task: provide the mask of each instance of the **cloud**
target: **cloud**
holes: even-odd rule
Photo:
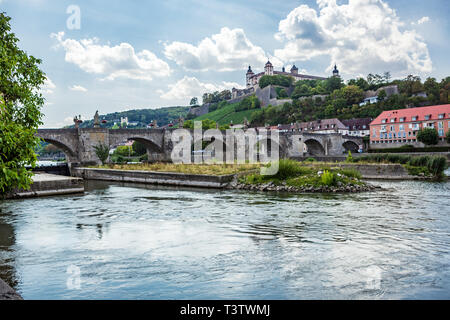
[[[197,78],[186,76],[173,85],[169,85],[169,91],[165,92],[161,91],[157,91],[161,94],[160,98],[167,100],[186,101],[194,97],[200,97],[206,92],[212,92],[235,88],[240,88],[240,84],[229,82],[223,82],[219,85],[207,83],[200,82]]]
[[[97,38],[77,40],[71,39],[64,39],[64,32],[50,34],[52,38],[56,39],[58,43],[57,47],[61,47],[66,51],[65,61],[76,65],[85,72],[100,75],[104,75],[106,80],[113,80],[117,78],[124,78],[150,81],[155,77],[165,77],[170,75],[171,71],[169,65],[147,49],[137,53],[129,43],[122,43],[118,46],[100,45]]]
[[[271,56],[268,56],[261,47],[254,45],[246,36],[243,29],[231,29],[224,27],[218,33],[204,39],[196,46],[188,43],[178,42],[166,43],[164,51],[166,58],[174,61],[186,70],[193,71],[233,71],[246,69],[249,65],[264,65]],[[277,66],[281,65],[280,61],[274,58],[273,64]]]
[[[56,86],[52,81],[51,79],[47,77],[42,86],[41,89],[42,92],[48,94],[52,94],[56,88]]]
[[[429,22],[430,18],[427,16],[422,17],[421,19],[419,19],[417,23],[420,25],[425,23]]]
[[[318,11],[306,5],[302,5],[294,9],[279,24],[279,32],[275,35],[276,39],[284,43],[284,47],[275,51],[275,56],[281,60],[289,62],[306,61],[319,56],[329,56],[331,61],[327,71],[330,71],[335,62],[345,74],[358,75],[363,73],[389,71],[393,74],[400,74],[416,72],[421,73],[428,73],[432,71],[432,64],[427,45],[415,30],[404,30],[404,24],[389,5],[381,0],[349,0],[348,4],[337,5],[336,0],[317,0]]]
[[[89,91],[87,89],[81,86],[77,85],[74,85],[71,87],[68,88],[72,91],[85,92]]]

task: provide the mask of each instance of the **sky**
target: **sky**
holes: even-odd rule
[[[294,63],[306,75],[331,76],[332,68],[336,63],[344,80],[373,73],[390,72],[394,78],[403,78],[410,74],[418,75],[423,79],[434,77],[439,80],[450,75],[449,43],[450,25],[448,0],[307,0],[299,1],[223,0],[168,0],[160,1],[126,0],[0,0],[0,10],[12,18],[12,29],[20,40],[19,46],[28,53],[43,60],[41,67],[48,79],[42,89],[47,102],[43,108],[45,128],[56,128],[71,124],[75,115],[81,115],[83,119],[92,119],[97,109],[102,114],[134,109],[157,108],[168,106],[188,105],[192,97],[201,97],[204,92],[245,87],[245,74],[250,64],[255,73],[263,71],[265,62],[269,59],[278,71],[284,66],[289,70]]]

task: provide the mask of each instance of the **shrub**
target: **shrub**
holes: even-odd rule
[[[346,162],[350,162],[348,163],[354,162],[354,159],[352,155],[351,151],[348,151],[348,155],[346,159]]]
[[[446,139],[447,143],[450,143],[450,128],[446,135]]]
[[[340,169],[340,173],[348,177],[353,178],[361,179],[362,177],[361,173],[358,171],[354,169]]]
[[[101,161],[103,165],[105,164],[109,156],[109,147],[101,143],[99,145],[95,146],[94,147],[95,152],[100,161]]]
[[[428,169],[434,176],[438,176],[442,174],[447,168],[447,159],[444,157],[431,157],[428,161],[427,165]]]
[[[278,162],[279,168],[278,172],[275,177],[280,179],[283,180],[294,177],[302,173],[302,168],[300,167],[298,162],[294,160],[284,159],[283,159]]]
[[[326,169],[322,175],[321,180],[324,185],[330,186],[334,185],[336,181],[336,177],[335,174],[327,170]]]
[[[304,161],[307,162],[316,162],[316,159],[315,159],[311,157],[308,158]]]
[[[439,138],[439,136],[437,130],[432,128],[422,128],[417,134],[417,140],[425,144],[426,145],[434,145],[438,144]]]

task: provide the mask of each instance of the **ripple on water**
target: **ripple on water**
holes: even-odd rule
[[[0,276],[11,280],[26,299],[43,298],[65,299],[74,298],[107,299],[123,298],[152,299],[213,299],[217,298],[268,299],[290,299],[449,298],[450,286],[450,217],[448,213],[450,183],[433,183],[413,181],[398,182],[379,182],[384,190],[371,193],[339,195],[254,193],[146,186],[127,184],[89,183],[85,196],[68,196],[4,202],[0,203]],[[67,285],[67,266],[79,266],[81,273],[82,291],[68,290]]]

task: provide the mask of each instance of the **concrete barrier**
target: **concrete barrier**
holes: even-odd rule
[[[23,298],[13,289],[1,279],[0,280],[0,300],[23,300]]]
[[[6,196],[7,199],[29,198],[36,197],[40,197],[58,195],[81,193],[85,191],[83,180],[79,178],[62,176],[43,173],[38,173],[33,176],[33,183],[29,190],[17,190],[11,193]]]
[[[127,170],[99,169],[94,168],[73,168],[73,174],[77,177],[89,180],[101,180],[106,181],[129,182],[149,184],[184,186],[210,188],[226,188],[236,175],[224,175],[220,176],[188,174],[167,172],[159,172]]]

